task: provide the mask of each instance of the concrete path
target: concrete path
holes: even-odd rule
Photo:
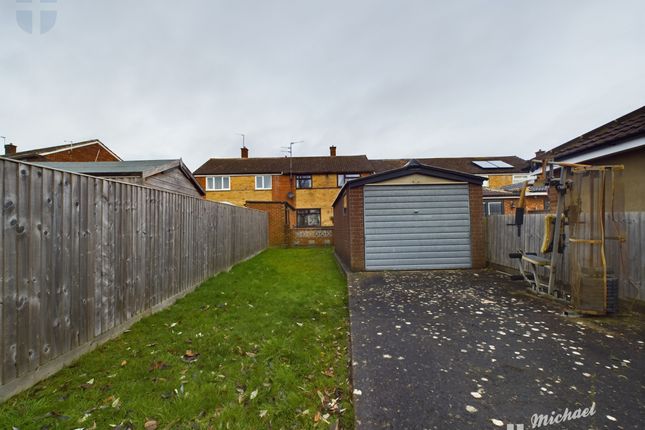
[[[594,404],[593,415],[541,427],[551,429],[645,429],[645,364],[643,360],[644,338],[643,321],[636,318],[588,319],[572,319],[561,316],[562,306],[528,294],[521,283],[508,281],[506,276],[492,271],[435,271],[417,272],[350,274],[349,279],[353,374],[355,409],[358,429],[386,428],[399,429],[507,429],[508,424],[524,424],[524,429],[530,429],[533,414],[545,414],[549,417],[582,408],[578,415]]]

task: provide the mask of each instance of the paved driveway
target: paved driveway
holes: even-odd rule
[[[540,427],[550,429],[645,429],[645,365],[643,361],[643,321],[633,318],[616,318],[606,321],[560,317],[562,306],[527,294],[521,284],[507,280],[507,276],[491,271],[435,271],[361,274],[349,277],[354,396],[358,429],[385,428],[408,429],[507,429],[508,424],[524,424],[526,430],[531,429],[531,416],[537,413],[555,416],[563,411],[594,406],[595,412],[592,416]]]

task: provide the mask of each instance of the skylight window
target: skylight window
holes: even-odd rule
[[[499,160],[482,160],[480,161],[472,161],[472,163],[483,169],[498,169],[513,168],[513,166],[503,161]]]

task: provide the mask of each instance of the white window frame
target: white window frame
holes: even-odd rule
[[[485,214],[483,215],[488,216],[494,214],[504,214],[504,203],[501,201],[484,201],[484,210]],[[496,213],[498,212],[492,213],[491,209],[492,204],[499,207],[501,213]]]
[[[206,176],[206,191],[230,191],[230,176]],[[216,188],[215,179],[219,179],[217,178],[221,179],[221,188]],[[226,182],[226,187],[225,185]]]
[[[338,174],[337,177],[337,187],[341,187],[349,180],[360,178],[360,174],[350,173],[348,174]]]
[[[255,178],[255,189],[258,190],[271,190],[272,188],[272,176],[270,175],[256,175]],[[259,186],[259,182],[258,180],[262,181],[261,182],[261,186]],[[266,185],[267,179],[268,177],[268,186]]]

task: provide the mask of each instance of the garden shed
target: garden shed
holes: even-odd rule
[[[482,177],[421,164],[415,160],[410,160],[404,167],[348,181],[341,189],[334,203],[334,240],[336,255],[353,271],[482,268],[485,264],[483,226]]]

